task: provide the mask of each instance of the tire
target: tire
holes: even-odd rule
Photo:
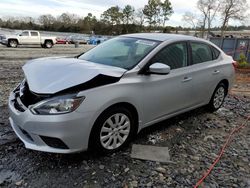
[[[11,40],[13,39],[9,40],[8,45],[8,46],[13,48],[17,48],[18,44],[17,40]]]
[[[89,146],[89,150],[91,150],[95,152],[96,153],[102,153],[106,154],[109,153],[113,153],[123,148],[128,145],[128,144],[132,139],[136,132],[136,126],[137,126],[132,114],[129,110],[123,107],[117,107],[119,106],[108,109],[101,114],[96,121],[93,127],[90,135]]]
[[[52,41],[47,40],[46,42],[45,40],[45,45],[44,43],[45,48],[52,48],[53,44]]]
[[[212,96],[208,105],[207,104],[207,109],[211,112],[217,111],[222,105],[227,94],[227,88],[224,83],[219,83],[214,92]]]

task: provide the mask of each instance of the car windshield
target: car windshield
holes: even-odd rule
[[[15,35],[19,35],[23,32],[16,32]]]
[[[128,70],[133,68],[136,65],[151,51],[159,44],[159,42],[150,40],[134,38],[124,37],[116,37],[105,42],[90,50],[79,57],[79,59],[84,60],[90,61],[95,63],[113,66],[123,68]]]

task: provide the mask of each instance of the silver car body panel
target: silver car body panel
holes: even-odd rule
[[[99,74],[102,74],[117,77],[121,77],[118,82],[84,90],[79,92],[77,96],[83,96],[86,98],[79,107],[72,113],[60,115],[33,115],[28,108],[25,112],[19,112],[13,106],[14,97],[12,92],[9,99],[10,117],[10,122],[17,135],[21,138],[27,148],[43,151],[61,153],[68,153],[86,150],[88,147],[89,135],[96,120],[104,110],[118,103],[128,103],[136,108],[138,115],[138,133],[141,129],[168,118],[209,103],[214,90],[220,81],[227,80],[229,84],[229,90],[232,86],[234,78],[234,69],[232,65],[232,58],[226,55],[219,49],[210,42],[192,37],[160,34],[155,36],[151,34],[133,34],[124,36],[142,38],[155,40],[162,39],[162,42],[131,70],[127,71],[123,69],[119,68],[96,64],[88,62],[79,63],[78,59],[44,59],[36,60],[24,66],[25,75],[31,90],[38,93],[53,93],[87,81]],[[170,71],[168,75],[162,75],[150,74],[152,75],[139,74],[139,72],[155,54],[168,44],[180,41],[197,41],[204,42],[213,46],[221,52],[220,58],[212,61],[188,66]],[[60,149],[49,147],[40,139],[39,135],[60,138],[70,149]],[[34,142],[29,141],[20,131],[19,128],[26,130],[34,138]]]

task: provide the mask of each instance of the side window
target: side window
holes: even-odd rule
[[[192,56],[193,60],[192,64],[197,64],[209,61],[212,61],[213,59],[212,51],[211,50],[210,46],[207,45],[202,43],[191,43],[192,52]]]
[[[29,32],[27,31],[23,32],[22,31],[21,36],[29,36]]]
[[[38,36],[38,33],[36,32],[31,32],[31,36]]]
[[[169,66],[170,66],[171,69],[175,69],[187,66],[187,58],[188,60],[187,51],[187,45],[184,41],[183,43],[179,43],[171,44],[166,47],[163,49],[157,54],[152,58],[151,63],[157,63],[155,62],[163,63]]]
[[[220,55],[220,51],[215,48],[216,47],[211,46],[211,48],[213,52],[213,57],[214,61],[216,58],[217,60]]]

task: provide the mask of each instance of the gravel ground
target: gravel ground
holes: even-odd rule
[[[23,77],[21,67],[28,59],[47,56],[73,56],[90,48],[90,46],[80,46],[80,48],[75,48],[71,45],[58,45],[51,49],[31,48],[24,48],[10,49],[0,45],[0,187],[96,187],[193,187],[201,177],[211,164],[217,155],[227,136],[233,128],[242,124],[245,120],[244,116],[250,113],[250,98],[248,94],[237,91],[237,88],[249,90],[249,84],[242,82],[236,84],[233,93],[239,97],[227,96],[225,103],[221,109],[214,113],[207,113],[204,108],[200,108],[168,120],[164,121],[142,131],[134,141],[134,143],[169,147],[170,152],[171,162],[165,164],[155,162],[135,160],[130,157],[131,148],[132,144],[124,150],[112,155],[100,156],[96,156],[87,152],[76,154],[65,155],[44,153],[25,149],[23,144],[15,135],[12,130],[8,121],[7,98],[10,91]],[[247,126],[238,133],[233,139],[219,163],[215,167],[209,176],[204,182],[204,187],[250,187],[250,127],[248,122]]]

